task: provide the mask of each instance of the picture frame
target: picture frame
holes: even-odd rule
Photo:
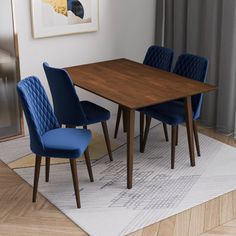
[[[82,33],[98,31],[99,23],[99,18],[98,14],[99,10],[99,0],[31,0],[32,25],[33,35],[34,39],[41,38],[63,35]]]

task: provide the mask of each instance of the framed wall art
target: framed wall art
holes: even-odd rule
[[[98,0],[31,0],[32,18],[33,30],[33,34],[34,38],[39,38],[70,34],[98,31]]]

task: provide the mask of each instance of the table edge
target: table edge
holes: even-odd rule
[[[213,87],[208,89],[208,90],[198,93],[194,93],[190,95],[186,96],[182,96],[174,98],[175,99],[170,99],[160,102],[155,102],[142,106],[127,106],[127,104],[119,103],[118,102],[104,96],[88,89],[78,85],[74,83],[73,82],[74,86],[75,86],[85,90],[94,94],[103,98],[119,105],[121,105],[129,109],[135,110],[159,104],[171,101],[183,98],[190,96],[192,97],[192,96],[203,93],[203,94],[216,91],[217,89],[217,87],[212,85],[209,86],[213,86]]]

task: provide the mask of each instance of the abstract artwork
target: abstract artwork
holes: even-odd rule
[[[33,34],[34,38],[38,38],[69,34],[87,32],[98,31],[98,0],[31,0],[32,11],[33,29]]]

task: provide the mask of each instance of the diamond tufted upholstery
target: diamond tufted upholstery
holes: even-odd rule
[[[57,120],[52,111],[51,106],[48,100],[45,92],[39,80],[35,77],[29,77],[29,78],[19,83],[18,87],[23,94],[25,95],[25,99],[27,99],[27,102],[28,108],[33,115],[34,113],[33,119],[34,117],[35,124],[37,128],[37,131],[40,136],[44,134],[46,132],[50,130],[58,127],[58,125]]]
[[[182,76],[195,80],[202,82],[205,82],[206,76],[206,72],[208,63],[207,59],[203,57],[197,56],[190,54],[183,54],[181,55],[180,55],[176,63],[173,73],[175,73],[181,76]]]
[[[202,82],[205,82],[207,73],[208,64],[208,60],[202,57],[189,54],[184,54],[179,57],[177,61],[173,72],[179,75],[195,80]],[[177,125],[181,123],[185,122],[184,104],[182,100],[177,101],[164,103],[159,105],[148,107],[142,110],[146,115],[152,117],[170,125]],[[193,119],[197,119],[200,115],[200,111],[202,100],[202,94],[200,94],[192,97]]]
[[[110,119],[110,112],[102,107],[90,102],[86,101],[80,101],[70,77],[66,71],[62,69],[54,68],[49,66],[48,63],[42,63],[46,74],[50,89],[52,94],[54,107],[56,116],[61,124],[63,124],[75,126],[79,126],[93,124],[98,122],[102,122]]]
[[[33,151],[38,151],[43,149],[42,141],[41,136],[48,131],[60,127],[55,116],[53,113],[51,106],[48,100],[45,92],[39,80],[35,77],[28,77],[28,78],[18,83],[17,88],[22,104],[26,117],[28,125],[31,138],[31,147]]]
[[[184,55],[180,55],[177,61],[174,69],[173,72],[181,76],[182,76],[201,82],[205,82],[207,73],[208,65],[208,61],[206,58],[189,54],[182,54]],[[197,119],[200,115],[200,111],[202,100],[203,94],[198,94],[200,95],[193,96],[192,99],[192,104],[193,110],[195,113],[195,119]]]
[[[31,150],[36,154],[40,156],[60,157],[75,158],[80,156],[84,151],[87,147],[91,139],[91,135],[90,131],[85,130],[71,129],[65,129],[59,128],[59,124],[46,95],[45,91],[40,82],[38,78],[32,76],[25,79],[19,82],[17,86],[17,90],[24,110],[30,134]]]
[[[149,47],[149,48],[144,59],[143,64],[158,68],[162,70],[169,71],[171,70],[173,58],[173,50],[168,48],[157,46],[156,45]]]

